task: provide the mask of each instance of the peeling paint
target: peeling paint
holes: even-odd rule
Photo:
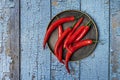
[[[112,0],[111,6],[112,4],[111,9],[111,59],[110,57],[111,61],[111,66],[110,64],[111,70],[110,69],[111,73],[110,75],[112,76],[110,76],[111,80],[119,80],[120,78],[120,74],[119,76],[120,70],[120,46],[119,48],[120,44],[120,39],[119,41],[120,37],[120,7],[118,6],[120,6],[118,1],[120,0],[113,1],[115,0]]]
[[[92,53],[91,56],[92,59],[96,58],[95,57],[95,53]]]
[[[115,51],[112,49],[110,49],[110,52],[113,53]]]
[[[10,56],[6,55],[7,52],[7,54],[11,53],[7,51],[6,53],[6,47],[7,49],[6,45],[7,46],[6,44],[9,38],[7,32],[8,24],[7,26],[10,16],[10,10],[8,9],[2,9],[2,12],[0,14],[0,24],[3,24],[1,25],[0,26],[0,30],[1,28],[0,34],[1,32],[0,39],[0,49],[1,55],[0,56],[3,56],[1,57],[0,68],[1,66],[0,71],[0,80],[10,80],[9,74],[10,76],[10,71],[9,66],[10,68],[10,62],[11,64],[12,60]],[[5,49],[2,48],[5,47]]]
[[[0,9],[7,8],[14,8],[15,6],[14,0],[1,0],[0,3]]]
[[[2,80],[10,80],[9,75],[10,77],[10,73],[8,72],[4,72],[3,75],[4,73]]]
[[[53,1],[62,2],[66,2],[66,0],[55,0]]]
[[[32,80],[35,80],[35,75],[32,75]]]
[[[12,61],[11,57],[5,55],[4,52],[0,55],[4,56],[1,58],[1,60],[3,63],[3,64],[4,65],[0,65],[1,69],[0,70],[1,71],[2,68],[2,72],[0,72],[0,74],[1,74],[0,79],[5,80],[9,80],[5,78],[8,78],[10,76],[7,74],[10,74],[10,72],[9,68],[10,64]],[[7,60],[7,61],[6,62],[6,60]],[[6,65],[6,66],[5,67],[5,65]],[[0,63],[1,64],[1,62]]]
[[[14,0],[1,0],[0,3],[0,60],[1,58],[0,63],[0,80],[16,80],[20,77],[17,77],[18,73],[17,74],[17,69],[15,73],[15,70],[16,68],[14,68],[19,66],[20,65],[16,66],[16,64],[15,64],[18,59],[18,56],[15,56],[13,52],[15,52],[13,48],[14,48],[13,45],[14,44],[10,44],[12,43],[10,42],[17,43],[15,42],[17,41],[13,42],[14,39],[13,37],[11,37],[16,35],[15,32],[13,31],[18,31],[13,28],[15,27],[13,26],[17,27],[18,26],[16,22],[17,22],[17,20],[15,16],[15,15],[19,12],[15,12],[14,13],[15,9],[19,10],[15,7],[19,5],[16,4],[15,6],[15,2],[19,1],[17,0],[18,1]],[[11,30],[14,29],[11,33],[9,30]],[[13,18],[15,19],[11,21],[12,18]],[[10,23],[13,24],[11,27]],[[14,35],[11,34],[13,34],[14,32]],[[13,14],[14,16],[12,16]],[[12,40],[11,38],[12,38],[13,38]],[[17,52],[16,53],[17,55]]]
[[[53,6],[57,6],[58,4],[58,2],[57,1],[53,1],[52,4]]]
[[[3,37],[2,35],[2,38],[0,42],[0,53],[2,53],[3,49],[3,39],[2,41]]]
[[[116,36],[120,36],[120,26],[119,26],[117,27],[116,28]]]
[[[105,4],[109,4],[109,0],[105,2]]]
[[[99,40],[99,44],[104,45],[106,42],[106,40]]]
[[[112,67],[112,71],[113,73],[117,73],[119,68],[120,68],[119,63],[119,56],[118,55],[120,54],[113,52],[115,53],[112,53],[111,61]]]
[[[11,50],[10,48],[7,48],[5,52],[6,54],[6,55],[10,56]]]
[[[119,80],[119,78],[115,77],[113,77],[112,80]]]
[[[112,27],[115,28],[119,26],[120,26],[120,11],[115,12],[117,13],[112,14]]]

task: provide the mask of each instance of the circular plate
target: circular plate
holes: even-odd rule
[[[50,22],[50,23],[49,22],[48,28],[50,24],[51,25],[51,23],[53,23],[56,19],[57,21],[58,16],[60,18],[70,16],[78,16],[76,15],[80,16],[81,14],[85,14],[83,15],[84,19],[81,25],[85,25],[87,22],[91,20],[92,24],[89,31],[85,37],[84,36],[83,40],[86,39],[92,39],[96,41],[98,41],[98,32],[95,22],[90,18],[92,17],[88,16],[89,15],[81,11],[73,10],[67,10],[62,12],[61,12],[54,17],[53,18]],[[94,43],[94,44],[87,46],[86,46],[82,48],[81,48],[74,53],[71,58],[70,61],[76,61],[84,58],[89,56],[93,51],[95,48],[97,43]],[[48,46],[52,53],[54,54],[54,47],[56,42],[58,38],[58,29],[57,29],[55,30],[54,30],[50,37],[48,42]],[[65,23],[61,26],[63,26],[64,30],[68,27],[72,26],[74,22],[75,21],[71,22]],[[63,59],[65,59],[66,51],[67,50],[63,50]]]

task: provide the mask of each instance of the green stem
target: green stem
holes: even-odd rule
[[[72,25],[72,26],[69,27],[72,29],[74,27],[77,22],[77,20],[75,20]]]
[[[84,25],[86,26],[92,21],[88,21],[87,24]]]
[[[60,17],[56,16],[57,19],[60,19],[58,18]]]
[[[84,14],[79,15],[81,16],[75,16],[76,21],[77,20],[83,16]]]
[[[100,41],[97,41],[93,40],[93,43],[98,43]]]
[[[90,27],[92,23],[90,20],[85,26],[86,26]]]
[[[89,28],[92,24],[92,22],[91,22],[86,26],[89,26]]]
[[[73,28],[77,22],[76,20],[75,20],[72,25]]]

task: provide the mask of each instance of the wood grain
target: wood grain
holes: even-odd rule
[[[74,62],[70,62],[70,64],[69,67],[70,65],[71,74],[68,74],[65,68],[65,66],[58,62],[57,58],[52,54],[50,55],[52,55],[51,58],[51,80],[79,80],[79,61]],[[51,1],[51,5],[52,17],[53,17],[58,13],[65,10],[71,9],[80,10],[80,0],[60,0],[62,1],[57,0],[53,0]]]
[[[43,50],[42,46],[44,34],[47,27],[47,25],[50,20],[50,1],[46,0],[21,0],[21,80],[49,80],[50,78],[50,54],[48,49],[44,50]]]
[[[38,45],[38,74],[37,72],[38,76],[38,80],[50,80],[51,75],[50,70],[51,65],[50,60],[50,51],[47,47],[44,51],[43,48],[43,40],[47,27],[50,20],[51,11],[50,10],[50,0],[41,0],[40,3],[37,3],[41,5],[40,8],[40,15],[38,12],[37,16],[41,15],[40,16],[38,19],[38,21],[40,17],[40,24],[37,26],[39,27],[38,32],[39,32],[38,37],[38,42],[39,40]]]
[[[110,40],[110,53],[111,51],[110,58],[110,63],[111,61],[110,66],[110,80],[120,80],[120,0],[115,0],[117,1],[111,0],[110,3],[111,7],[110,5],[110,24],[111,28],[110,35],[111,33]]]
[[[91,0],[93,1],[89,0],[81,0],[81,10],[84,11],[90,15],[95,21],[98,27],[99,33],[99,41],[98,45],[96,49],[91,56],[81,61],[80,72],[81,70],[80,79],[81,80],[109,80],[109,0]]]
[[[15,80],[19,79],[19,0],[11,1],[5,0],[1,0],[0,3],[0,80]]]
[[[120,20],[120,0],[5,0],[0,0],[0,80],[20,80],[33,80],[86,80],[119,80],[120,78],[120,61],[119,57],[120,53]],[[89,14],[95,21],[98,27],[99,31],[99,41],[100,41],[96,49],[91,56],[88,57],[79,62],[80,61],[72,62],[70,64],[71,74],[69,75],[63,65],[59,63],[53,54],[51,54],[49,49],[43,50],[42,47],[43,38],[48,24],[51,18],[57,14],[57,13],[68,9],[72,9],[81,10]],[[21,2],[21,6],[19,9],[19,1]],[[21,17],[19,14],[20,8],[21,10]],[[21,18],[21,22],[19,22],[19,18]],[[20,27],[19,25],[21,25],[21,29]],[[21,61],[18,60],[20,59]]]

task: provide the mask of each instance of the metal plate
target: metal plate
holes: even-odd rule
[[[57,17],[59,17],[59,18],[73,15],[74,16],[78,15],[79,17],[81,14],[85,14],[83,15],[84,19],[83,23],[80,25],[85,25],[87,22],[91,20],[93,24],[92,24],[90,29],[88,33],[87,34],[83,39],[92,39],[98,41],[98,31],[95,23],[91,18],[90,16],[89,16],[85,13],[81,11],[73,10],[66,10],[68,11],[64,11],[58,14],[54,17],[53,18],[50,22],[48,26],[52,24],[50,23],[53,23],[56,19],[57,21]],[[97,43],[94,43],[94,44],[81,48],[74,53],[71,58],[70,61],[76,61],[84,58],[89,56],[94,50],[96,46]],[[48,46],[52,53],[54,54],[54,47],[56,42],[58,38],[58,29],[56,29],[51,35],[48,42]],[[69,23],[65,23],[61,26],[63,26],[64,30],[68,27],[72,26],[74,22],[67,22]],[[67,50],[63,50],[63,59],[65,59],[66,51]]]

